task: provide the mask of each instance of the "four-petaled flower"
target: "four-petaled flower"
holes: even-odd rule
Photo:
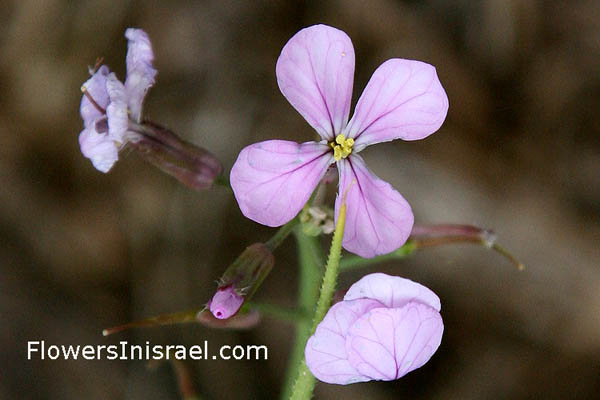
[[[364,277],[350,287],[343,300],[332,306],[307,343],[305,350],[306,364],[315,377],[324,382],[336,384],[348,384],[373,380],[395,380],[420,367],[428,361],[440,345],[443,331],[443,323],[439,312],[441,307],[439,297],[426,287],[407,279],[391,276],[381,273],[374,273]]]
[[[91,160],[95,168],[102,172],[108,172],[118,159],[118,152],[127,142],[139,140],[139,134],[128,129],[130,120],[140,124],[143,100],[148,90],[154,83],[157,71],[152,67],[153,53],[148,36],[143,30],[130,28],[124,33],[128,41],[128,50],[126,58],[127,76],[124,84],[104,65],[100,66],[96,71],[91,71],[92,77],[82,85],[83,96],[80,107],[80,112],[84,122],[84,128],[79,137],[80,148],[84,156]]]
[[[247,217],[259,223],[270,226],[281,226],[296,216],[332,163],[336,162],[339,175],[339,189],[335,207],[337,217],[344,190],[348,190],[346,225],[343,243],[345,249],[364,257],[369,257],[390,252],[404,244],[410,233],[414,219],[410,206],[399,193],[369,170],[358,153],[369,145],[396,139],[411,140],[422,139],[439,129],[447,114],[448,100],[433,66],[422,62],[402,59],[391,59],[383,63],[374,73],[357,103],[354,115],[348,122],[353,83],[354,65],[354,50],[350,39],[343,31],[324,25],[316,25],[301,30],[285,45],[277,62],[276,73],[280,90],[292,105],[318,133],[322,140],[318,142],[297,143],[288,141],[272,140],[253,144],[243,149],[231,171],[230,181],[242,213]]]

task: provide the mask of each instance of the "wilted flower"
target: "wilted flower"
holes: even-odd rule
[[[128,40],[128,50],[126,60],[127,76],[124,84],[120,82],[107,66],[103,65],[91,71],[93,76],[82,86],[83,96],[80,107],[81,115],[84,121],[84,130],[80,133],[79,140],[82,153],[91,160],[95,168],[105,173],[109,171],[117,160],[119,151],[128,145],[146,160],[177,179],[185,185],[195,189],[207,189],[222,172],[222,165],[216,157],[206,150],[185,141],[169,130],[155,123],[142,119],[141,111],[144,98],[148,90],[153,85],[157,71],[152,67],[153,54],[150,41],[146,33],[139,29],[128,28],[125,35]]]
[[[382,273],[374,273],[364,277],[350,287],[343,300],[332,306],[307,343],[305,350],[306,364],[316,378],[327,383],[346,384],[374,380],[395,380],[420,367],[428,361],[440,345],[443,331],[443,323],[439,312],[441,308],[438,296],[426,287],[404,278],[390,276]]]
[[[147,91],[153,84],[157,71],[152,67],[153,54],[150,42],[146,33],[141,29],[128,28],[125,33],[128,43],[128,51],[126,59],[127,73],[125,84],[121,83],[107,66],[103,65],[94,71],[91,78],[82,85],[83,96],[80,107],[80,112],[84,122],[84,130],[80,133],[79,140],[82,153],[93,162],[94,167],[102,172],[108,172],[118,159],[118,151],[128,142],[139,139],[140,134],[129,129],[129,119],[140,124],[142,104]]]
[[[281,92],[296,109],[317,132],[322,140],[318,142],[297,143],[279,140],[271,140],[250,145],[242,150],[231,172],[230,181],[240,208],[245,216],[264,225],[273,226],[283,225],[297,215],[331,164],[335,162],[339,173],[339,187],[342,192],[348,188],[346,227],[343,243],[345,249],[364,257],[388,253],[401,246],[409,236],[413,222],[413,214],[407,201],[386,182],[380,179],[369,170],[358,153],[369,145],[396,139],[411,140],[422,139],[434,132],[441,126],[447,114],[448,99],[439,81],[434,67],[423,62],[401,59],[391,59],[383,63],[374,73],[357,103],[354,115],[348,122],[352,92],[354,68],[354,50],[350,39],[343,31],[324,25],[316,25],[302,30],[292,37],[283,49],[276,66],[276,74]],[[338,191],[335,208],[337,216],[342,199]],[[349,186],[354,180],[358,184]]]

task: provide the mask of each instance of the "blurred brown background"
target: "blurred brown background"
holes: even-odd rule
[[[600,141],[600,1],[455,0],[405,1],[162,1],[132,2],[44,0],[1,1],[0,11],[0,281],[1,337],[0,399],[179,399],[176,377],[168,364],[149,371],[142,361],[26,361],[26,341],[43,339],[49,344],[110,344],[122,341],[193,345],[206,339],[214,349],[223,344],[267,344],[269,361],[206,361],[190,364],[195,385],[204,398],[271,399],[279,394],[293,333],[292,325],[267,318],[249,332],[222,332],[195,325],[135,330],[103,339],[101,329],[145,316],[199,307],[209,299],[221,272],[247,244],[267,239],[273,231],[244,219],[230,193],[221,187],[201,194],[186,189],[133,154],[125,155],[108,175],[100,174],[79,152],[77,137],[83,125],[78,113],[81,86],[98,55],[123,79],[126,48],[125,27],[142,27],[152,38],[159,76],[145,103],[145,115],[215,153],[229,170],[242,146],[271,137],[304,141],[314,133],[278,91],[274,67],[282,46],[299,28],[323,22],[347,31],[356,48],[355,102],[376,66],[390,57],[414,58],[434,64],[451,102],[445,126],[427,140],[374,146],[363,153],[374,171],[394,185],[412,205],[418,223],[473,223],[496,230],[500,242],[521,258],[528,268],[520,274],[498,255],[476,246],[456,246],[424,251],[406,260],[343,275],[339,284],[346,287],[368,271],[382,271],[409,277],[434,289],[441,298],[446,331],[439,351],[426,366],[395,382],[358,384],[345,387],[318,384],[315,398],[508,399],[592,399],[600,392]],[[293,307],[296,289],[295,245],[292,238],[276,251],[277,266],[258,293],[258,299]]]

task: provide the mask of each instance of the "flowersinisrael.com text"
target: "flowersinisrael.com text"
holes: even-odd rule
[[[208,341],[190,346],[153,344],[147,341],[143,345],[131,344],[126,341],[121,341],[117,344],[103,345],[98,344],[90,345],[83,345],[47,344],[44,340],[27,342],[27,359],[55,360],[59,359],[70,360],[140,360],[144,361],[151,360],[219,360],[268,360],[268,349],[266,345],[222,345],[214,354],[209,351]]]

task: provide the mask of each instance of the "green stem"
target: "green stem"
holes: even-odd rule
[[[292,231],[294,227],[298,224],[299,220],[299,216],[297,216],[283,226],[276,232],[274,236],[270,238],[266,243],[265,241],[265,246],[271,251],[275,250],[285,239]]]
[[[301,323],[305,323],[308,319],[308,314],[303,312],[300,310],[293,310],[276,305],[275,304],[265,303],[248,302],[247,305],[249,309],[257,311],[264,315],[283,321],[294,323],[296,324]]]
[[[497,243],[492,243],[491,248],[507,258],[508,260],[516,266],[519,271],[523,271],[525,269],[525,265],[516,258],[508,251]]]
[[[298,308],[307,316],[311,315],[315,310],[321,276],[321,270],[324,263],[320,244],[318,238],[304,234],[301,227],[297,227],[294,231],[298,247],[299,263],[300,268],[299,273],[299,297]],[[281,395],[281,399],[289,399],[304,356],[304,349],[311,332],[311,326],[309,318],[305,318],[301,323],[296,324],[296,336],[294,345],[290,357],[283,389]]]
[[[343,272],[368,266],[378,263],[405,258],[413,253],[417,248],[416,242],[408,241],[407,243],[393,252],[367,259],[357,256],[350,255],[343,258],[340,262],[340,271]]]
[[[340,207],[338,219],[332,242],[319,297],[311,329],[310,334],[314,333],[318,325],[324,317],[331,305],[336,286],[340,263],[342,244],[345,222],[346,208],[345,201]],[[304,400],[311,399],[315,384],[315,378],[308,369],[304,357],[302,358],[296,380],[291,397],[292,400]]]
[[[228,176],[223,173],[218,176],[217,176],[213,182],[213,184],[231,189],[230,181],[229,180]]]
[[[299,307],[309,316],[313,313],[317,300],[324,262],[321,246],[317,237],[309,236],[303,233],[301,227],[295,230],[299,251],[299,260],[301,267],[300,272],[299,295]]]

